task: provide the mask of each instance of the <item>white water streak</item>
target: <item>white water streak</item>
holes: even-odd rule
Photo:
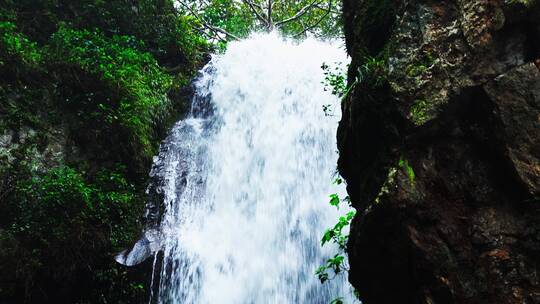
[[[333,226],[344,210],[338,211],[328,205],[329,193],[344,193],[344,188],[332,185],[337,159],[335,135],[340,113],[338,98],[324,91],[322,63],[343,62],[347,60],[343,50],[335,44],[320,42],[310,39],[298,44],[284,40],[275,34],[260,34],[243,41],[230,43],[226,53],[214,57],[196,85],[197,96],[192,116],[176,125],[160,158],[167,172],[164,189],[166,208],[161,227],[164,250],[164,266],[161,273],[159,303],[235,304],[266,303],[327,303],[337,296],[351,297],[345,275],[321,286],[314,272],[337,248],[320,248],[320,240],[326,228]],[[213,115],[202,115],[200,111],[209,109],[200,104],[204,97],[209,98]],[[326,116],[322,109],[325,104],[334,104],[334,116]]]

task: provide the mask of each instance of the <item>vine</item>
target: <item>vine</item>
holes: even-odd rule
[[[356,214],[356,211],[352,210],[339,217],[338,221],[334,226],[327,229],[326,230],[321,240],[321,245],[322,247],[328,244],[337,244],[338,252],[331,257],[327,259],[325,263],[316,269],[315,274],[322,284],[334,279],[339,275],[349,271],[349,270],[346,258],[346,245],[348,240],[349,234],[346,232],[350,226],[352,220]],[[329,196],[329,204],[339,210],[342,203],[346,203],[350,208],[351,206],[350,196],[341,197],[335,193]],[[345,303],[343,297],[338,297],[331,301],[330,304],[341,304]],[[334,184],[338,185],[344,182],[339,177],[334,180]],[[359,298],[355,289],[354,293],[357,298]]]

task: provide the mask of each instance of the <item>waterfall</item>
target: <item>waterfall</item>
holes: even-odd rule
[[[203,70],[195,86],[195,94],[190,115],[175,125],[156,159],[151,175],[161,181],[150,190],[160,193],[160,208],[153,204],[146,218],[161,214],[155,219],[154,227],[146,232],[146,243],[158,243],[163,253],[162,267],[155,268],[154,302],[163,303],[229,304],[290,303],[327,303],[339,296],[351,298],[346,276],[339,276],[329,283],[321,284],[314,274],[315,269],[337,252],[337,248],[321,248],[320,241],[325,229],[334,225],[343,211],[328,205],[329,193],[344,193],[344,188],[332,184],[337,158],[335,135],[340,113],[339,99],[324,90],[322,63],[346,62],[344,51],[338,45],[309,39],[299,43],[285,40],[274,34],[255,34],[249,39],[230,43],[226,52],[215,56]],[[333,115],[326,115],[322,107],[327,104],[333,105]]]

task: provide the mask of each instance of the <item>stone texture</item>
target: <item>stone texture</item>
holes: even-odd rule
[[[540,55],[540,4],[534,1],[460,0],[450,1],[406,1],[344,0],[347,47],[352,59],[348,82],[353,83],[369,56],[382,58],[386,63],[385,84],[377,86],[365,81],[359,81],[343,103],[343,117],[338,131],[339,169],[346,180],[353,205],[359,212],[352,224],[348,247],[350,266],[349,278],[366,304],[379,303],[540,303],[540,72],[538,66]],[[391,179],[388,172],[397,172]],[[407,160],[408,167],[399,160]]]

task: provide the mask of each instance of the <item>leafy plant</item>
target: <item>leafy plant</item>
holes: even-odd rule
[[[427,101],[423,100],[416,100],[414,104],[412,106],[410,110],[410,116],[412,120],[415,125],[421,125],[425,123],[425,122],[429,120],[428,109],[428,105]]]
[[[98,254],[83,261],[79,259],[88,252],[113,254],[121,249],[137,236],[139,226],[137,219],[145,202],[140,195],[136,193],[134,186],[127,181],[120,172],[102,169],[92,180],[85,179],[83,173],[71,167],[65,166],[52,169],[46,173],[34,176],[27,180],[21,181],[16,185],[16,196],[19,200],[13,213],[13,218],[5,235],[11,235],[19,240],[16,246],[3,248],[3,252],[11,252],[15,255],[26,256],[18,265],[19,278],[32,286],[33,278],[43,276],[47,271],[53,280],[73,280],[75,275],[96,264],[100,259]],[[111,260],[104,269],[97,268],[94,273],[96,281],[103,280],[100,276],[111,265]],[[116,272],[111,280],[123,280],[124,272]]]
[[[413,169],[410,165],[407,159],[405,159],[401,158],[398,163],[398,166],[404,170],[408,178],[411,185],[412,186],[414,185],[415,179],[415,173]]]
[[[340,249],[345,250],[348,237],[348,235],[343,235],[342,231],[345,227],[349,226],[351,221],[355,215],[355,211],[349,211],[345,216],[341,216],[335,226],[326,230],[321,241],[321,246],[323,246],[327,243],[331,241],[339,246]]]
[[[17,31],[17,27],[13,22],[7,21],[0,21],[0,66],[6,64],[2,61],[6,59],[19,60],[25,65],[36,66],[40,64],[42,60],[42,55],[36,43],[31,41],[23,34]]]
[[[345,216],[340,216],[337,223],[333,227],[326,230],[321,240],[321,246],[324,246],[329,243],[336,244],[339,251],[332,257],[326,260],[325,264],[320,266],[315,270],[315,274],[318,278],[321,284],[333,279],[344,271],[348,271],[346,263],[345,253],[348,235],[343,232],[344,229],[349,226],[356,213],[354,210],[348,212]],[[338,194],[331,194],[329,204],[339,209],[339,207],[342,202],[346,202],[350,206],[351,202],[348,196],[342,199],[340,198]],[[344,303],[343,298],[339,297],[330,302],[333,303]],[[343,181],[339,176],[334,180],[334,184],[340,185]]]
[[[334,95],[339,97],[343,97],[347,89],[345,72],[338,62],[331,66],[325,63],[324,62],[321,67],[323,69],[325,77],[323,83],[325,87],[324,90],[329,91]]]
[[[357,82],[360,83],[367,84],[373,87],[380,87],[386,80],[387,71],[386,68],[386,60],[382,58],[370,57],[366,57],[363,64],[358,68],[358,73]]]
[[[0,91],[0,129],[21,138],[18,147],[0,151],[0,269],[4,274],[0,291],[0,301],[14,302],[136,303],[144,291],[136,273],[115,263],[110,256],[138,237],[140,216],[144,203],[144,185],[149,162],[166,130],[183,112],[185,104],[180,88],[187,85],[205,57],[209,45],[201,35],[198,21],[177,11],[172,0],[155,1],[95,0],[70,1],[66,0],[5,0],[0,7]],[[174,106],[168,99],[174,97]]]
[[[349,88],[346,84],[347,81],[345,73],[341,63],[337,62],[331,66],[326,63],[324,63],[320,66],[324,73],[324,80],[321,82],[324,86],[324,91],[329,91],[333,94],[343,99],[347,96],[350,91],[355,84],[354,82]],[[329,104],[323,105],[323,110],[326,116],[333,116],[333,105]]]
[[[105,118],[106,123],[112,124],[117,122],[129,131],[131,142],[138,143],[146,155],[153,155],[152,124],[155,118],[165,114],[169,105],[166,93],[172,87],[172,78],[162,70],[155,59],[148,53],[143,52],[137,49],[144,44],[130,36],[114,36],[110,38],[106,37],[98,30],[78,30],[62,25],[58,31],[51,37],[51,49],[53,56],[56,60],[62,60],[100,78],[109,85],[111,89],[117,92],[118,96],[116,100],[103,100],[95,105],[97,111],[100,111]]]

